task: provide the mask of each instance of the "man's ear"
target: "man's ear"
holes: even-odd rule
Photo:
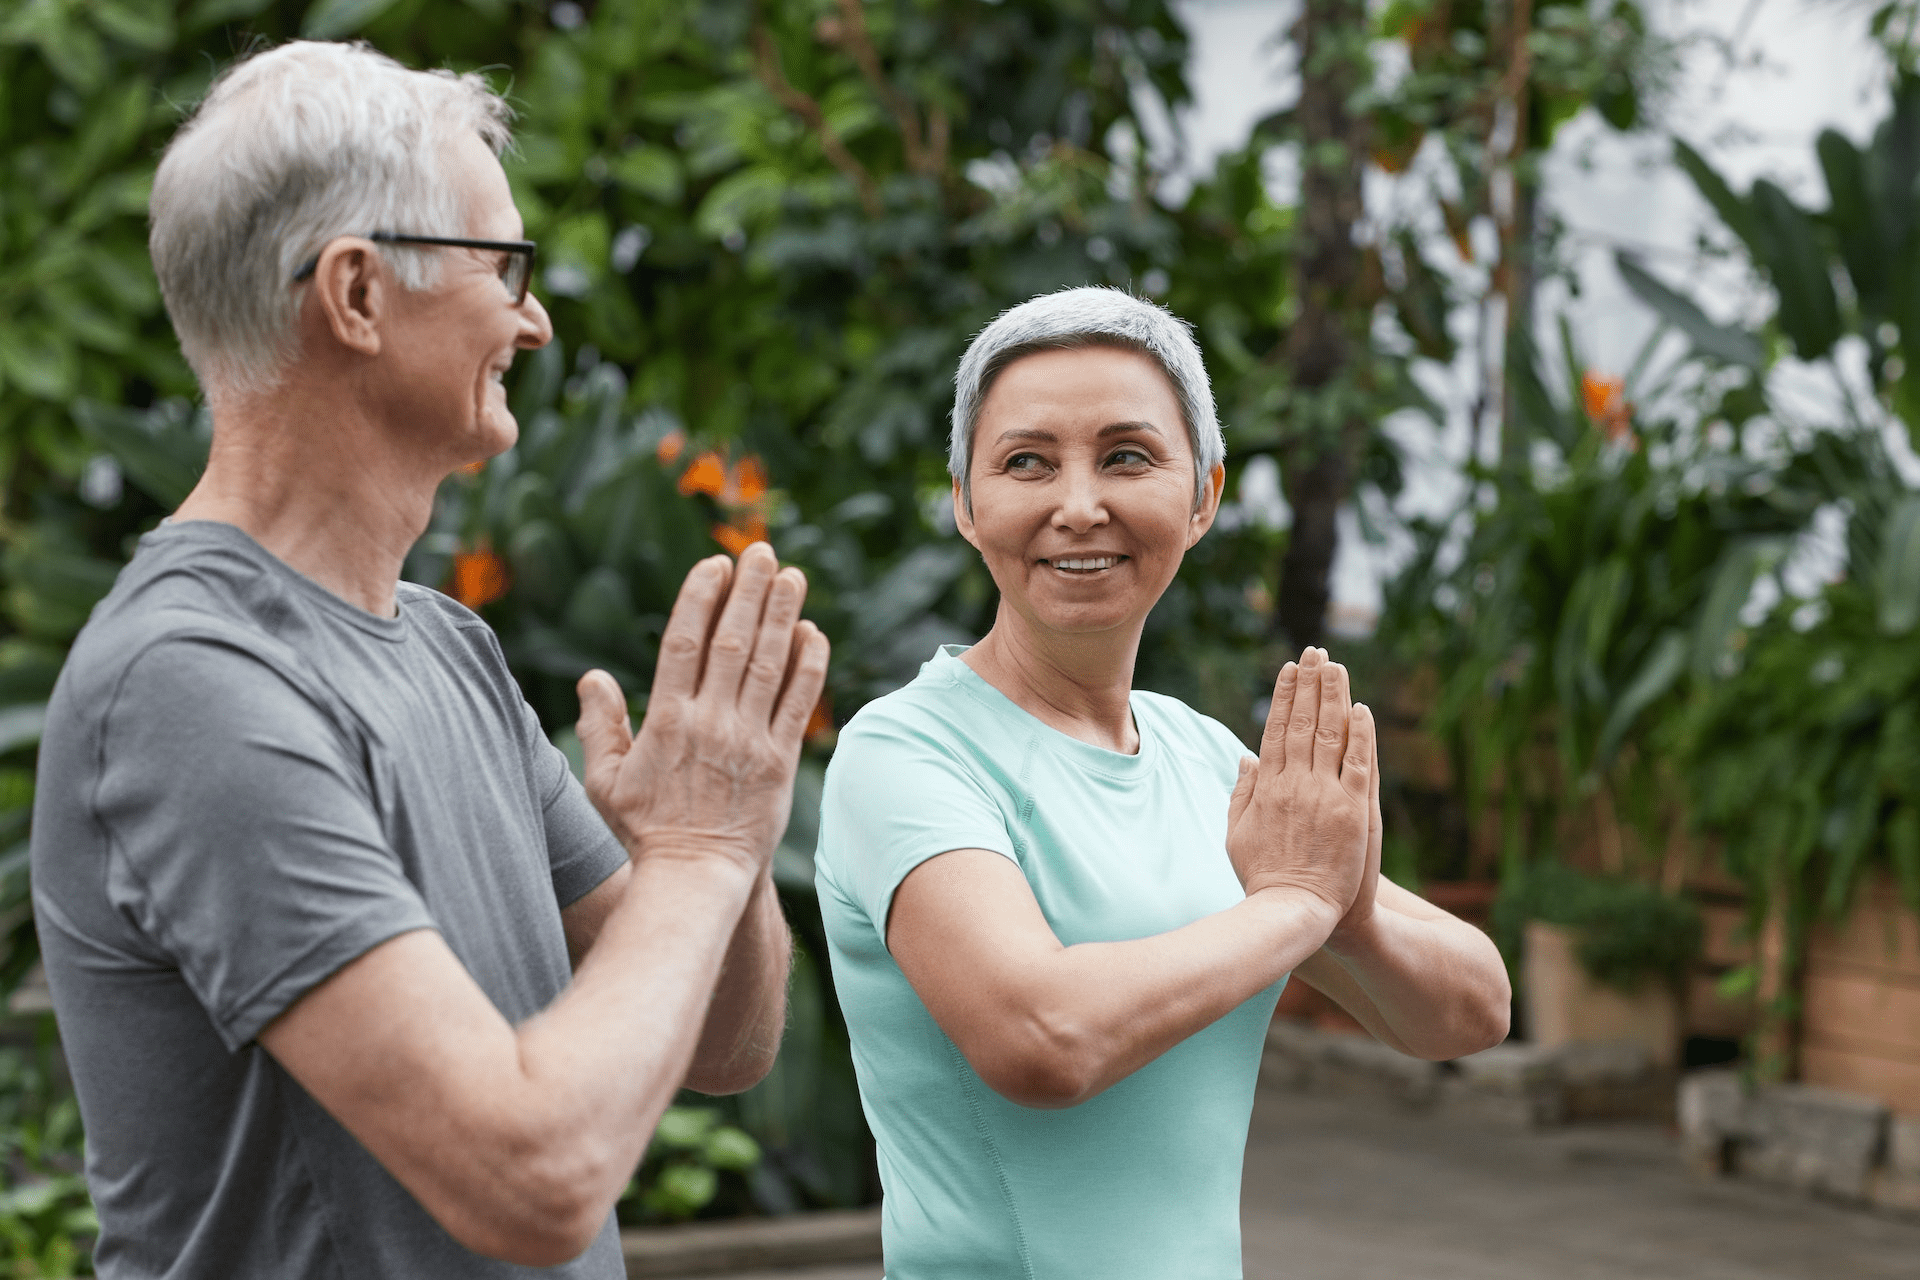
[[[381,325],[386,320],[393,282],[374,244],[360,237],[339,237],[327,244],[318,259],[309,288],[334,340],[342,346],[366,357],[378,356],[382,347]]]
[[[1216,463],[1207,477],[1202,493],[1191,517],[1186,546],[1191,549],[1210,528],[1217,516],[1224,489],[1224,463]]]
[[[956,528],[963,538],[978,550],[973,521],[970,507],[958,478],[953,478],[951,484],[952,499]]]

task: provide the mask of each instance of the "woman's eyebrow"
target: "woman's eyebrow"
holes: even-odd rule
[[[1110,436],[1135,432],[1147,432],[1157,436],[1162,434],[1151,422],[1139,421],[1112,423],[1101,428],[1097,433],[1097,438],[1106,438]]]
[[[1042,429],[1028,428],[1014,428],[1002,433],[996,440],[996,444],[1005,443],[1009,441],[1035,441],[1057,443],[1058,438],[1054,433]]]

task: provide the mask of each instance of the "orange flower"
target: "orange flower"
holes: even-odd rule
[[[1597,421],[1604,420],[1623,400],[1624,384],[1622,379],[1589,369],[1583,373],[1581,380],[1581,391],[1585,411],[1589,417]]]
[[[1632,417],[1634,406],[1624,399],[1624,380],[1618,377],[1599,373],[1590,369],[1583,373],[1581,380],[1581,397],[1586,414],[1611,442],[1633,441]]]
[[[811,714],[804,733],[805,741],[814,742],[833,731],[830,695],[824,690]]]
[[[769,485],[764,465],[757,456],[749,455],[738,463],[730,479],[728,499],[743,504],[751,504],[757,502],[766,495]]]
[[[687,439],[683,431],[676,429],[669,432],[657,443],[656,454],[658,461],[664,465],[669,465],[676,461],[686,447]]]
[[[510,587],[510,575],[506,564],[500,556],[485,547],[471,552],[458,552],[454,555],[449,585],[449,594],[466,607],[477,610],[503,596]]]
[[[708,451],[697,456],[678,480],[677,489],[683,495],[705,493],[717,498],[723,494],[726,488],[727,479],[724,461],[717,452]]]
[[[767,540],[768,530],[765,520],[758,512],[748,514],[744,520],[737,524],[723,524],[714,526],[711,531],[713,537],[731,554],[737,557],[752,543]]]

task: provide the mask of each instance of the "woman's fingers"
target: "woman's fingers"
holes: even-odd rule
[[[1308,647],[1300,660],[1292,708],[1287,722],[1285,759],[1296,770],[1311,770],[1314,759],[1314,739],[1318,726],[1321,698],[1320,686],[1326,664],[1322,651]]]
[[[1285,768],[1287,734],[1292,712],[1299,671],[1298,665],[1290,660],[1282,668],[1277,678],[1263,732],[1259,764],[1271,772],[1279,772]]]
[[[1349,720],[1351,705],[1347,672],[1343,665],[1327,661],[1322,650],[1323,665],[1319,681],[1319,700],[1312,764],[1315,771],[1333,774],[1340,770],[1347,745]]]
[[[1230,797],[1228,821],[1229,831],[1235,826],[1252,800],[1258,776],[1257,761],[1250,756],[1243,756],[1239,759],[1237,780]]]
[[[1374,776],[1377,772],[1376,762],[1376,727],[1370,709],[1364,704],[1357,704],[1349,712],[1344,756],[1340,768],[1341,785],[1353,799],[1364,805],[1370,803],[1374,796]]]

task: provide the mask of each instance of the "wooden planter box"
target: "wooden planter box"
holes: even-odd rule
[[[1849,917],[1837,925],[1820,924],[1809,935],[1804,972],[1800,1056],[1802,1078],[1809,1083],[1878,1099],[1898,1113],[1920,1116],[1920,920],[1902,903],[1891,881],[1883,878],[1864,886]]]
[[[1626,1042],[1645,1047],[1655,1067],[1670,1068],[1678,1064],[1681,1038],[1680,1006],[1673,992],[1659,982],[1648,982],[1630,995],[1594,981],[1581,966],[1577,956],[1577,931],[1533,920],[1526,925],[1524,938],[1523,995],[1530,1041],[1547,1048],[1573,1043]]]

